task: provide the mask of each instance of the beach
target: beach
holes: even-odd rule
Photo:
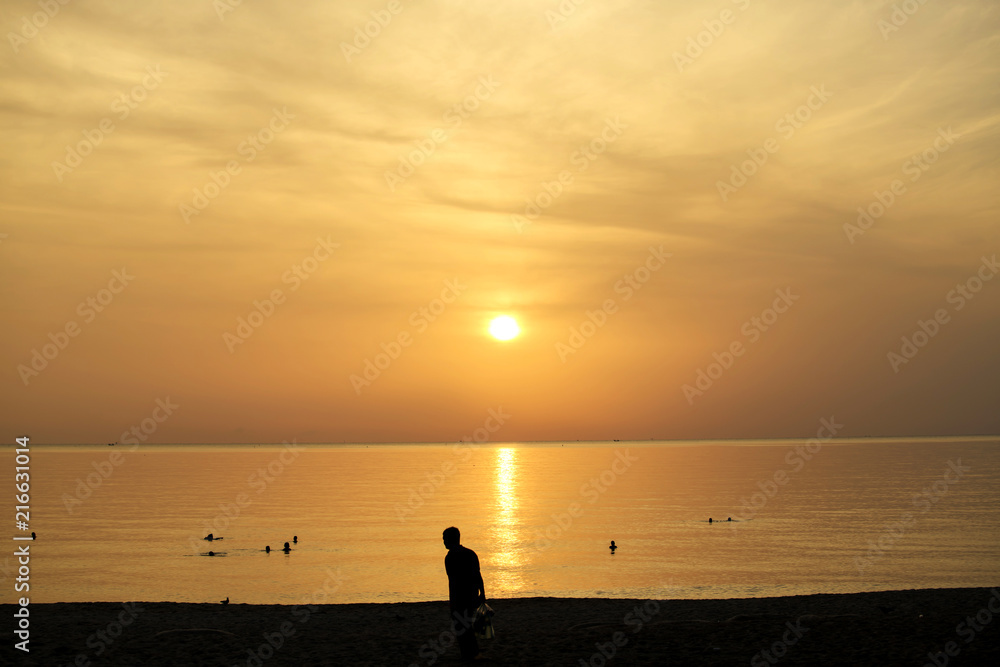
[[[719,600],[642,600],[575,598],[493,599],[495,639],[480,641],[484,664],[623,665],[927,665],[970,665],[994,665],[1000,656],[1000,624],[992,621],[1000,607],[1000,592],[995,588],[957,588]],[[355,665],[460,665],[456,646],[450,644],[447,602],[367,604],[245,605],[234,599],[229,605],[150,602],[51,603],[30,605],[30,654],[14,650],[15,664],[36,665]],[[2,613],[9,619],[16,608],[5,604]]]

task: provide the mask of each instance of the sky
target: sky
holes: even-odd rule
[[[835,1],[511,0],[495,3],[448,0],[278,3],[196,0],[139,3],[12,0],[0,10],[5,43],[0,49],[0,437],[41,443],[404,442],[845,437],[1000,434],[1000,230],[997,156],[1000,151],[1000,7],[990,0]],[[499,314],[516,318],[522,333],[507,342],[489,336],[488,323]]]

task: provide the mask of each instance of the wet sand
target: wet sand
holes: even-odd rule
[[[774,665],[926,665],[934,654],[938,665],[1000,665],[1000,613],[1000,593],[997,589],[936,589],[853,594],[722,600],[671,600],[663,601],[539,598],[492,600],[496,638],[480,642],[484,665]],[[240,604],[236,599],[231,604],[133,603],[66,603],[30,605],[30,654],[12,649],[10,638],[2,653],[19,665],[255,665],[461,665],[449,634],[446,602],[301,606]],[[15,606],[2,605],[4,617],[11,619]]]

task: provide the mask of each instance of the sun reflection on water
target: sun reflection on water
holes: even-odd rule
[[[495,515],[492,530],[493,551],[489,557],[491,571],[487,576],[493,583],[487,585],[495,592],[499,592],[505,595],[512,595],[523,589],[522,570],[524,563],[520,537],[518,533],[518,518],[520,506],[518,495],[518,449],[510,447],[496,448],[494,487],[494,501]]]

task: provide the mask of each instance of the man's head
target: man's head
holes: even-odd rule
[[[443,531],[443,537],[444,545],[449,549],[460,545],[460,530],[456,527],[449,527]]]

